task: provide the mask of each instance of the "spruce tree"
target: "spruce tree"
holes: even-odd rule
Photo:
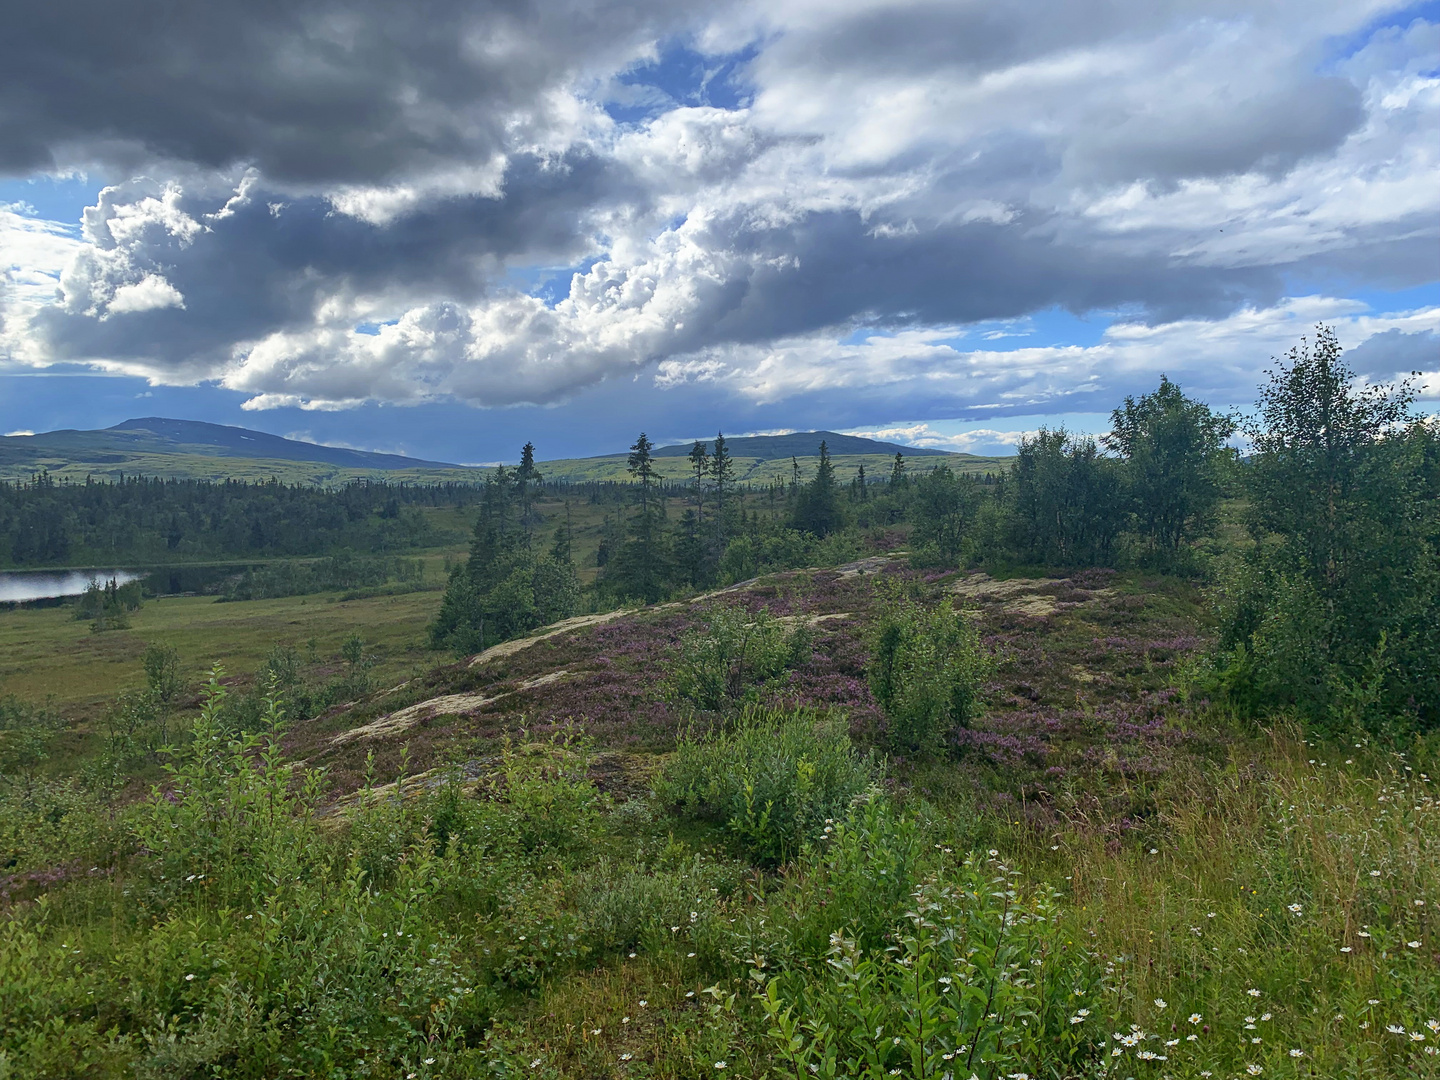
[[[796,517],[796,527],[820,537],[826,536],[837,529],[840,523],[840,510],[833,464],[829,455],[827,443],[822,441],[819,448],[819,463],[815,474],[803,490],[797,506]]]
[[[535,449],[533,443],[527,441],[522,450],[521,462],[513,475],[521,523],[527,530],[536,522],[533,507],[533,486],[538,484],[542,478],[535,465]],[[526,540],[528,544],[529,537],[527,532]]]
[[[652,453],[653,445],[643,431],[631,449],[627,462],[628,472],[638,481],[639,511],[631,520],[631,537],[611,561],[611,571],[606,577],[622,595],[650,602],[660,599],[666,592],[666,563],[660,519],[663,515],[663,503],[658,493]]]
[[[889,484],[892,491],[898,489],[905,483],[906,463],[902,452],[897,451],[895,455],[890,476]]]
[[[734,483],[734,466],[728,447],[722,433],[717,433],[713,455],[710,466],[710,475],[714,482],[716,506],[715,516],[717,537],[722,547],[726,536],[725,503],[726,490]]]
[[[703,522],[703,481],[710,471],[710,461],[706,444],[702,441],[696,440],[688,456],[695,476],[695,486],[696,516],[697,522]]]

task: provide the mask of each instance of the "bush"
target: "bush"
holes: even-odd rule
[[[903,929],[892,942],[867,945],[844,931],[833,934],[827,963],[812,975],[800,969],[768,980],[761,1000],[775,1053],[799,1078],[807,1075],[875,1080],[901,1074],[919,1077],[1028,1075],[1073,1076],[1096,1053],[1089,1009],[1077,1006],[1093,1003],[1101,982],[1099,965],[1065,939],[1053,890],[1042,887],[1026,895],[1013,874],[992,859],[971,858],[917,888]]]
[[[712,861],[696,855],[682,861],[661,859],[654,865],[638,863],[620,867],[601,862],[587,876],[578,899],[586,926],[585,936],[595,950],[603,954],[644,947],[657,954],[673,947],[677,934],[683,933],[685,942],[714,960],[729,943],[729,923],[720,915],[722,901],[738,892],[743,864]]]
[[[913,892],[934,866],[927,828],[915,815],[898,813],[891,801],[876,790],[857,802],[848,815],[823,828],[823,840],[805,851],[766,904],[744,911],[735,928],[737,957],[765,956],[769,970],[812,969],[823,963],[833,935],[842,932],[866,948],[884,948],[913,902]]]
[[[753,615],[744,609],[716,606],[707,611],[702,627],[684,634],[675,653],[670,658],[663,687],[666,698],[673,702],[686,702],[701,709],[716,710],[742,701],[756,701],[768,684],[809,657],[809,635],[803,627],[793,627],[770,614],[767,608]]]
[[[365,558],[345,550],[325,558],[311,562],[282,562],[247,571],[228,582],[219,599],[222,603],[305,595],[331,591],[374,588],[393,581],[405,586],[418,587],[423,581],[424,564],[421,560],[392,557]]]
[[[907,599],[893,599],[882,612],[870,635],[871,658],[866,669],[870,687],[887,718],[886,740],[894,751],[922,754],[938,750],[947,734],[966,726],[978,710],[981,684],[993,667],[972,624],[947,601],[931,609]]]
[[[23,775],[27,782],[34,780],[35,770],[48,759],[51,746],[64,726],[64,719],[49,708],[34,706],[13,696],[0,698],[0,779],[12,781]]]
[[[746,709],[733,726],[709,738],[683,738],[674,758],[655,781],[656,797],[685,816],[721,824],[734,842],[760,864],[774,866],[787,861],[824,834],[827,822],[845,817],[851,806],[880,778],[879,764],[852,748],[839,717],[802,708],[782,710],[752,706]]]
[[[1230,580],[1221,614],[1220,665],[1232,705],[1253,714],[1294,707],[1310,724],[1336,731],[1363,729],[1375,734],[1440,727],[1440,515],[1440,437],[1433,422],[1421,422],[1412,413],[1413,385],[1364,385],[1344,362],[1334,333],[1321,326],[1314,341],[1294,349],[1271,375],[1258,403],[1259,418],[1250,431],[1256,447],[1243,474],[1249,491],[1249,528],[1255,542]]]
[[[503,796],[509,833],[523,853],[565,853],[586,849],[597,834],[606,797],[587,779],[591,748],[586,740],[562,733],[544,742],[507,743],[502,754]]]
[[[129,629],[129,615],[140,609],[143,603],[143,592],[139,582],[131,582],[120,586],[113,578],[102,586],[93,580],[75,603],[74,618],[79,621],[92,620],[91,632],[101,632],[112,629]]]

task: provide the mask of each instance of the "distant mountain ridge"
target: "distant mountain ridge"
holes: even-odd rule
[[[481,482],[489,470],[408,457],[313,444],[235,426],[159,417],[142,417],[99,430],[57,430],[39,434],[0,437],[0,482],[23,482],[41,473],[75,482],[139,476],[179,479],[264,481],[270,479],[327,486],[347,483],[362,476],[402,483]],[[806,471],[814,467],[820,442],[825,440],[837,467],[849,472],[863,467],[875,477],[887,471],[895,453],[902,453],[920,469],[944,463],[965,473],[1001,468],[1003,460],[908,446],[826,431],[766,436],[742,436],[727,440],[737,466],[736,479],[758,483],[791,478],[791,457],[798,459]],[[629,481],[625,451],[585,458],[538,461],[546,478],[568,481]],[[655,453],[657,473],[668,482],[683,482],[689,474],[691,442],[658,448]]]
[[[314,444],[238,427],[195,421],[150,417],[127,420],[104,430],[111,432],[148,432],[178,446],[202,447],[219,456],[314,462],[322,462],[343,467],[383,470],[422,468],[459,468],[454,464],[380,453]]]
[[[726,437],[726,446],[734,457],[771,459],[778,458],[818,456],[820,442],[824,440],[831,455],[903,454],[907,457],[920,456],[951,456],[949,451],[907,446],[827,431],[812,431],[781,435]],[[693,443],[660,447],[653,452],[654,457],[685,457],[690,453]],[[708,453],[714,453],[714,440],[708,440],[705,445]]]

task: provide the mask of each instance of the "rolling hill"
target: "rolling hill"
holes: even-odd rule
[[[33,435],[0,437],[0,481],[25,481],[42,471],[59,480],[108,480],[137,475],[166,478],[268,480],[331,486],[362,477],[412,483],[479,482],[488,470],[407,457],[304,442],[238,427],[167,418],[135,418],[103,430],[61,430]],[[904,453],[913,471],[924,471],[943,462],[960,472],[980,473],[1002,469],[1006,459],[915,448],[826,431],[745,437],[728,439],[738,481],[756,483],[793,479],[797,465],[802,481],[812,474],[820,441],[825,440],[841,480],[849,481],[862,465],[872,479],[888,475],[896,452]],[[541,475],[556,481],[629,481],[626,453],[540,462]],[[664,479],[679,483],[690,478],[689,443],[659,448],[655,454],[657,473]]]
[[[56,478],[113,480],[123,475],[220,480],[228,478],[256,481],[274,478],[291,483],[338,484],[357,477],[376,477],[396,481],[475,481],[484,471],[439,462],[309,443],[242,428],[195,421],[151,417],[128,420],[111,428],[88,431],[67,429],[33,435],[0,437],[0,481],[26,480],[42,470]]]
[[[365,470],[386,470],[420,468],[458,469],[454,464],[310,443],[237,427],[201,422],[151,417],[125,421],[98,434],[110,433],[152,435],[178,447],[201,448],[216,456],[318,462]]]
[[[765,436],[748,436],[725,439],[731,456],[764,459],[817,456],[820,441],[825,441],[831,455],[885,455],[891,457],[899,451],[908,458],[919,456],[956,456],[941,450],[912,447],[827,431],[814,431]],[[687,457],[694,443],[686,443],[660,447],[653,452],[655,457]],[[705,443],[707,453],[714,453],[714,439]]]
[[[903,453],[912,472],[927,471],[943,463],[959,473],[998,472],[1006,466],[1008,458],[979,456],[906,446],[827,431],[818,431],[766,436],[745,436],[726,439],[739,482],[760,483],[792,480],[798,467],[801,482],[812,476],[821,440],[825,441],[840,480],[848,483],[862,466],[871,480],[888,476],[896,453]],[[629,480],[626,454],[613,454],[584,458],[541,462],[542,474],[549,479],[570,481]],[[653,452],[657,474],[667,481],[682,482],[692,477],[689,455],[693,442],[661,447]],[[706,442],[707,452],[713,452],[714,442]]]

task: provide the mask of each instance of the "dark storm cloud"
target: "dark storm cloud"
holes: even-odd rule
[[[1406,333],[1395,328],[1371,336],[1345,355],[1346,362],[1358,373],[1375,377],[1383,381],[1415,371],[1434,371],[1440,368],[1440,336],[1434,332]]]
[[[517,116],[544,113],[544,94],[591,70],[624,66],[649,42],[677,28],[687,17],[687,4],[602,3],[591,0],[416,0],[403,4],[362,0],[51,0],[7,6],[0,32],[0,170],[14,174],[99,163],[132,169],[158,157],[216,169],[252,163],[274,182],[312,185],[377,182],[449,165],[479,162],[504,149],[506,125]]]
[[[521,155],[510,162],[505,198],[466,196],[431,202],[383,226],[335,212],[328,200],[313,196],[275,202],[280,196],[256,185],[222,212],[225,195],[181,197],[176,204],[204,229],[191,238],[179,238],[152,224],[140,244],[126,246],[122,276],[132,279],[142,272],[158,272],[184,296],[184,307],[168,307],[99,320],[76,306],[43,308],[35,320],[58,359],[108,357],[143,361],[161,370],[204,378],[229,359],[234,345],[279,330],[308,326],[328,298],[383,293],[391,304],[420,304],[435,299],[479,298],[512,258],[541,264],[569,261],[584,249],[583,216],[594,203],[614,200],[643,202],[645,196],[620,164],[578,147],[555,161]],[[142,182],[108,193],[100,208],[126,207],[145,194],[153,198],[158,185]],[[106,220],[105,215],[89,212],[94,223]]]
[[[1155,320],[1221,315],[1242,303],[1267,304],[1280,296],[1280,276],[1269,269],[1220,270],[1181,265],[1159,253],[1117,251],[1095,236],[1084,242],[1057,239],[1042,219],[940,226],[931,229],[876,235],[876,224],[852,213],[813,215],[789,229],[741,237],[753,246],[756,271],[729,311],[715,321],[714,333],[723,340],[748,343],[841,325],[856,319],[891,329],[907,325],[953,325],[988,319],[1011,318],[1056,305],[1077,313],[1129,304]]]
[[[95,3],[69,0],[17,10],[0,33],[0,168],[20,172],[96,162],[144,174],[103,192],[67,265],[28,276],[24,301],[0,298],[0,357],[37,365],[82,360],[168,382],[220,381],[257,409],[453,399],[486,406],[563,402],[589,387],[645,375],[700,398],[743,400],[756,417],[782,399],[862,425],[877,410],[1007,408],[1139,389],[1179,349],[1198,380],[1225,393],[1253,382],[1251,369],[1194,344],[1228,318],[1238,330],[1260,310],[1286,326],[1303,313],[1283,297],[1285,279],[1432,282],[1440,219],[1433,200],[1435,95],[1419,75],[1438,39],[1423,19],[1365,38],[1366,15],[1343,0],[1057,0],[1024,6],[965,3],[695,3],[449,2]],[[1083,357],[965,352],[935,343],[969,324],[1056,309],[1130,319],[1128,336]],[[859,350],[838,348],[865,327],[893,335]],[[1151,330],[1179,321],[1196,325],[1155,345]],[[36,301],[52,273],[60,280],[55,304]],[[1355,311],[1355,305],[1318,305],[1305,318]]]

